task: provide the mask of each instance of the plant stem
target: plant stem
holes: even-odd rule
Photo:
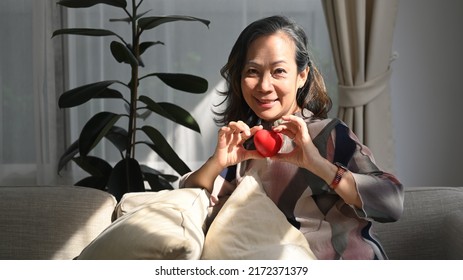
[[[126,158],[135,158],[135,147],[134,143],[136,142],[136,117],[138,94],[138,65],[131,65],[131,70],[130,93],[130,110],[129,114],[128,143],[126,153]],[[136,1],[132,0],[132,47],[135,57],[138,58],[139,56],[139,37],[137,33],[137,29],[138,29],[136,17],[137,15],[137,8]]]

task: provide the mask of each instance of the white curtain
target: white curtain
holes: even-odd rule
[[[398,0],[381,1],[377,0],[356,0],[352,1],[336,0],[322,1],[331,40],[332,49],[339,81],[339,109],[338,116],[348,124],[359,137],[361,141],[371,148],[379,166],[386,170],[394,172],[394,145],[391,120],[390,83],[391,69],[390,64],[392,57],[392,41],[398,5]]]
[[[2,28],[0,32],[0,95],[0,134],[0,184],[22,184],[33,185],[61,183],[65,181],[64,177],[57,176],[56,167],[59,147],[63,147],[61,132],[58,128],[62,119],[57,108],[56,100],[56,80],[60,77],[55,70],[55,44],[51,39],[52,30],[56,27],[54,23],[58,21],[55,1],[11,0],[5,0],[0,2],[0,24]]]
[[[55,0],[2,0],[0,4],[0,45],[1,49],[0,56],[0,185],[11,184],[55,184],[72,183],[86,175],[73,163],[61,176],[57,175],[57,162],[66,147],[76,140],[83,126],[95,113],[105,110],[124,113],[124,106],[116,101],[92,100],[78,107],[64,110],[57,107],[57,99],[63,91],[82,85],[106,79],[117,79],[128,83],[129,67],[116,62],[109,52],[109,44],[112,38],[73,36],[62,36],[51,38],[52,32],[59,28],[60,10]],[[140,70],[144,73],[159,72],[176,72],[192,74],[206,78],[210,84],[207,94],[197,95],[172,90],[154,78],[144,80],[139,91],[157,101],[165,101],[177,104],[188,110],[200,124],[201,135],[154,115],[147,120],[149,124],[159,129],[190,168],[195,169],[209,157],[215,146],[217,128],[214,123],[211,108],[220,101],[216,91],[223,83],[219,73],[239,32],[253,20],[266,16],[282,14],[292,17],[304,27],[310,38],[315,61],[326,76],[326,81],[336,101],[336,78],[322,6],[319,0],[293,0],[289,6],[285,1],[261,0],[213,1],[207,0],[145,0],[142,5],[152,16],[170,14],[188,15],[211,20],[210,28],[198,23],[177,22],[165,24],[153,30],[146,32],[143,39],[164,42],[165,46],[159,45],[151,48],[143,56],[146,67]],[[63,27],[107,28],[125,36],[127,24],[119,22],[109,22],[109,18],[122,18],[127,16],[118,9],[104,5],[98,5],[85,9],[63,9]],[[176,173],[145,146],[139,146],[136,152],[139,161],[170,174]],[[118,160],[119,152],[108,142],[102,141],[93,153],[114,162]]]

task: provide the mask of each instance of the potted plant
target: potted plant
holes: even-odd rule
[[[127,17],[118,19],[110,19],[111,22],[125,22],[129,24],[131,32],[131,39],[127,40],[113,31],[105,29],[77,28],[68,28],[56,30],[53,35],[107,36],[116,37],[110,44],[110,51],[113,57],[120,63],[130,67],[130,76],[127,81],[109,80],[83,85],[65,92],[60,96],[58,104],[60,108],[69,108],[81,105],[92,99],[109,98],[119,100],[126,104],[127,112],[118,113],[106,111],[99,112],[92,116],[83,127],[77,140],[71,144],[60,159],[58,166],[58,173],[62,170],[68,162],[73,161],[90,175],[74,184],[76,185],[97,188],[107,191],[115,196],[118,201],[126,192],[138,192],[148,190],[144,183],[147,182],[151,190],[172,189],[172,183],[178,179],[177,175],[165,174],[146,165],[140,164],[135,157],[135,149],[137,145],[147,145],[178,173],[182,175],[191,170],[176,153],[159,130],[149,125],[140,125],[140,109],[155,113],[176,123],[200,133],[200,129],[193,116],[184,109],[177,105],[165,102],[156,102],[152,97],[139,93],[139,86],[144,79],[156,77],[169,86],[177,90],[198,94],[206,92],[208,87],[207,81],[200,77],[188,74],[178,73],[151,73],[141,76],[139,69],[145,66],[142,59],[142,54],[149,48],[163,43],[159,41],[142,41],[141,35],[163,24],[176,21],[190,21],[202,23],[208,27],[210,22],[206,20],[189,16],[148,16],[148,11],[140,11],[143,0],[132,0],[129,6],[126,0],[62,0],[57,3],[67,8],[86,8],[99,4],[109,5],[123,10]],[[113,166],[105,159],[94,156],[90,153],[104,137],[108,140],[120,151],[121,159]],[[138,141],[136,136],[140,133],[145,133],[147,141]],[[128,121],[126,128],[119,126],[118,122],[125,117]],[[110,87],[114,85],[121,85],[127,92],[122,92]]]

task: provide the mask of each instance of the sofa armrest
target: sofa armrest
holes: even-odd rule
[[[111,216],[116,205],[116,200],[111,194],[97,189],[71,186],[0,186],[0,205],[2,212],[0,216],[0,224],[2,228],[0,232],[0,259],[29,260],[57,259],[68,260],[78,256],[83,249],[107,227],[111,224]]]
[[[409,187],[405,188],[404,212],[399,221],[392,223],[374,223],[374,228],[384,249],[389,258],[395,260],[443,260],[451,258],[463,259],[463,237],[462,233],[463,213],[463,187],[448,187],[430,186],[428,187]]]
[[[452,259],[459,260],[463,259],[463,211],[456,211],[447,215],[444,220],[443,237],[443,245],[445,246],[445,250],[448,259]]]

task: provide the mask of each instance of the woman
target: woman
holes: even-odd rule
[[[331,101],[327,94],[322,77],[312,62],[307,47],[307,39],[304,30],[289,19],[281,16],[273,16],[253,22],[243,30],[232,49],[227,63],[222,69],[221,74],[227,80],[228,89],[224,93],[226,108],[217,113],[216,121],[221,127],[218,133],[218,142],[214,153],[199,169],[183,176],[180,187],[199,187],[207,189],[218,204],[221,196],[231,192],[248,169],[257,169],[266,193],[286,216],[290,222],[305,235],[317,259],[385,259],[386,255],[371,230],[371,220],[382,222],[396,221],[401,215],[403,207],[403,187],[394,176],[380,170],[375,164],[369,149],[363,145],[348,127],[338,119],[328,119],[327,114],[331,107]],[[265,159],[253,147],[252,138],[256,132],[263,129],[272,130],[285,136],[284,144],[278,154]]]

